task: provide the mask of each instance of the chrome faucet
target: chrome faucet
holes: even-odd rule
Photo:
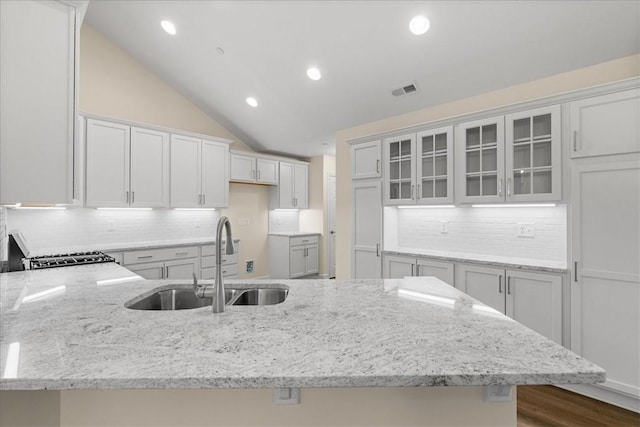
[[[213,313],[220,313],[225,311],[225,290],[223,281],[222,262],[222,231],[226,225],[226,254],[230,255],[235,253],[233,243],[230,220],[224,216],[218,220],[216,235],[216,276],[213,288],[213,294],[212,309]],[[193,285],[195,294],[201,298],[208,297],[209,293],[204,285],[198,285],[196,277],[194,273],[193,278],[194,280]]]

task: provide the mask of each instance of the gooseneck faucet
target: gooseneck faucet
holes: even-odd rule
[[[212,307],[214,313],[220,313],[225,311],[225,290],[223,281],[222,262],[222,232],[226,225],[226,254],[230,255],[234,254],[234,250],[230,220],[226,216],[222,216],[218,221],[216,235],[216,276],[214,286],[214,292]]]

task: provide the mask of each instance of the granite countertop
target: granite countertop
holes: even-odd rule
[[[143,311],[126,309],[124,303],[173,281],[148,281],[113,263],[0,274],[0,374],[0,390],[52,389],[158,389],[410,386],[595,383],[605,381],[604,370],[435,278],[415,278],[392,280],[315,280],[227,281],[227,285],[254,283],[270,286],[280,282],[290,287],[289,296],[282,304],[267,306],[231,306],[223,313],[213,315],[210,307],[175,311]],[[18,361],[17,370],[6,366],[12,358]],[[14,356],[8,357],[9,347],[16,348]]]
[[[416,248],[395,248],[393,249],[384,249],[383,253],[387,255],[412,256],[423,256],[443,261],[460,262],[491,266],[499,266],[504,268],[564,274],[568,272],[566,262],[539,260],[525,258],[507,257],[487,255],[474,253],[451,252]]]
[[[53,248],[47,248],[34,250],[30,252],[30,257],[46,255],[93,251],[95,250],[107,252],[147,249],[153,249],[174,246],[176,247],[183,246],[204,245],[215,244],[215,237],[205,237],[203,238],[195,238],[147,241],[128,242],[101,244],[96,244],[76,246],[65,246]],[[239,242],[239,239],[234,239],[235,244]]]
[[[321,234],[322,233],[314,232],[270,232],[269,235],[270,235],[293,237],[314,236],[320,236]]]

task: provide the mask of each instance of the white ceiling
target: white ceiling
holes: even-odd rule
[[[640,51],[640,1],[256,1],[94,1],[89,3],[86,21],[182,93],[254,149],[305,157],[334,153],[334,132],[353,126],[633,54]],[[424,36],[415,36],[408,31],[408,22],[415,14],[427,14],[432,27]],[[422,92],[397,98],[390,91],[415,81]],[[322,72],[322,80],[312,81],[306,77],[306,68],[315,64]],[[174,21],[178,35],[170,36],[160,28],[162,19]],[[244,99],[252,95],[260,102],[257,108],[249,107]],[[224,48],[224,55],[216,54],[216,47]]]

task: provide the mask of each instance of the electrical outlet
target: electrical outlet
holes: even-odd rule
[[[440,221],[440,233],[443,234],[448,234],[448,221]]]
[[[254,269],[254,262],[253,260],[250,260],[246,261],[246,272],[248,273],[252,273]]]
[[[517,226],[517,235],[518,237],[527,238],[534,238],[534,223],[518,223]]]
[[[108,231],[115,231],[115,222],[113,220],[109,220],[108,223],[108,228],[107,226]]]
[[[249,218],[245,217],[241,217],[239,218],[238,219],[238,225],[241,226],[247,226],[251,223],[250,222]]]

